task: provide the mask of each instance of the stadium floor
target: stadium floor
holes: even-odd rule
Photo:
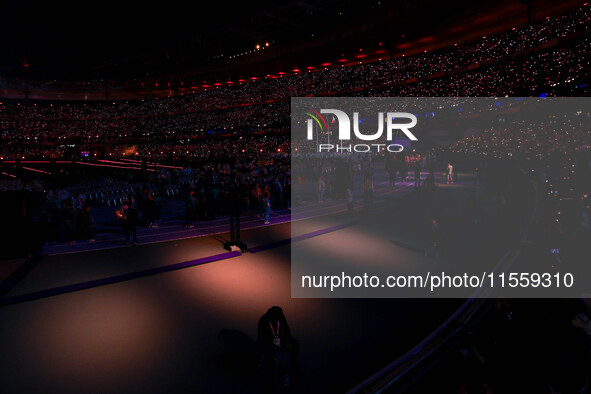
[[[2,352],[0,374],[4,392],[260,392],[261,388],[256,368],[256,330],[258,318],[272,305],[280,305],[284,310],[292,330],[301,343],[301,367],[306,379],[294,382],[293,389],[299,392],[344,391],[409,348],[432,330],[451,313],[460,301],[315,299],[290,299],[289,245],[254,254],[247,254],[211,263],[4,306],[0,310]],[[120,249],[49,257],[8,294],[6,298],[45,288],[62,285],[160,264],[171,259],[178,261],[220,250],[217,240],[203,237],[163,244],[139,246],[124,254]],[[283,224],[273,231],[288,231],[289,224]]]
[[[259,317],[274,304],[283,308],[293,333],[300,341],[302,378],[295,380],[285,392],[344,392],[412,347],[431,332],[462,303],[462,299],[292,299],[290,295],[290,245],[278,242],[291,237],[290,224],[279,222],[270,226],[261,226],[243,231],[243,239],[256,253],[228,255],[221,245],[228,235],[224,233],[83,252],[49,255],[40,262],[0,300],[0,378],[3,393],[58,392],[62,393],[155,392],[262,392],[262,386],[257,364],[256,328]],[[442,204],[451,196],[460,207],[463,202],[455,197],[471,187],[441,185]],[[338,242],[341,229],[315,237],[330,243]],[[393,245],[401,254],[416,253],[416,260],[427,258],[403,246]],[[200,259],[221,255],[219,260],[208,262]],[[450,215],[458,213],[448,208]]]

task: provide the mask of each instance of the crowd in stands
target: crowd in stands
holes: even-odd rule
[[[73,143],[80,147],[108,143],[167,141],[232,135],[248,137],[256,133],[285,132],[289,130],[290,98],[312,95],[409,96],[476,96],[585,95],[589,90],[590,46],[585,34],[591,26],[591,10],[587,4],[570,14],[546,19],[540,24],[523,28],[516,28],[504,34],[483,38],[475,42],[459,44],[446,49],[373,63],[331,68],[319,71],[221,86],[188,95],[160,99],[106,103],[29,103],[4,100],[0,104],[0,131],[3,139],[0,156],[41,154],[43,144],[54,147]]]
[[[112,157],[124,157],[132,155],[140,157],[145,157],[151,160],[175,162],[173,161],[187,161],[207,159],[213,159],[243,155],[248,156],[255,155],[259,153],[289,153],[290,149],[289,135],[283,134],[274,134],[262,135],[254,137],[222,138],[213,139],[205,141],[198,141],[184,144],[160,142],[152,142],[134,145],[132,150],[125,146],[115,147],[111,153]]]
[[[469,65],[481,64],[497,60],[503,61],[573,35],[587,33],[591,23],[591,6],[585,5],[567,15],[549,18],[534,26],[516,28],[504,34],[483,38],[475,42],[456,45],[450,49],[356,66],[329,69],[287,77],[260,79],[254,82],[219,88],[185,96],[129,103],[122,103],[95,105],[68,105],[40,106],[33,108],[23,106],[0,106],[0,117],[35,119],[48,119],[63,118],[68,119],[134,117],[150,116],[201,110],[216,110],[222,108],[267,102],[271,100],[284,100],[294,97],[351,91],[359,88],[366,89],[371,86],[398,83],[414,78],[418,79],[440,73],[447,73],[466,69]]]
[[[522,120],[509,126],[499,123],[480,133],[460,140],[441,150],[447,154],[462,157],[469,169],[478,171],[483,177],[487,170],[486,162],[506,162],[513,166],[513,171],[522,171],[529,174],[538,187],[540,198],[539,218],[536,231],[541,240],[540,244],[545,251],[549,248],[560,252],[560,256],[552,256],[556,260],[564,260],[567,255],[573,264],[575,257],[580,259],[580,254],[576,244],[580,244],[581,239],[587,237],[590,231],[591,161],[591,134],[589,113],[581,113],[580,118],[573,116],[568,119],[555,116],[548,116],[536,121]]]
[[[65,143],[71,141],[87,144],[106,140],[123,140],[127,139],[142,140],[200,137],[239,133],[250,134],[272,129],[289,123],[289,106],[273,104],[234,108],[222,111],[203,111],[171,115],[161,114],[149,117],[123,117],[111,118],[107,117],[79,119],[65,118],[61,117],[37,119],[26,114],[26,118],[9,118],[12,120],[2,120],[3,138],[9,141],[13,140],[26,143],[28,141],[36,143]]]
[[[494,158],[515,159],[540,159],[558,155],[572,155],[577,151],[591,147],[591,131],[588,127],[590,122],[586,114],[582,114],[583,119],[578,122],[571,119],[566,122],[555,117],[548,118],[543,121],[531,121],[523,120],[506,126],[499,124],[473,136],[467,137],[455,142],[448,147],[449,150],[460,153],[486,155]]]

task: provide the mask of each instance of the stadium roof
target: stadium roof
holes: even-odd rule
[[[7,77],[25,77],[35,79],[79,80],[101,78],[132,78],[202,65],[221,58],[249,52],[266,43],[288,45],[297,40],[318,34],[376,10],[380,5],[379,1],[330,0],[280,1],[265,0],[254,2],[201,1],[197,2],[176,1],[135,3],[107,1],[90,3],[82,2],[49,2],[45,1],[3,2],[0,6],[1,21],[0,26],[0,75]]]
[[[503,0],[493,3],[482,0],[344,0],[263,1],[232,3],[218,1],[202,2],[131,3],[108,0],[98,3],[30,1],[26,2],[0,2],[0,97],[13,98],[92,100],[101,99],[134,99],[167,96],[195,91],[205,86],[215,86],[234,81],[246,81],[297,72],[316,71],[322,68],[369,62],[436,49],[527,24],[527,0]],[[536,18],[559,14],[580,5],[580,0],[535,0]]]

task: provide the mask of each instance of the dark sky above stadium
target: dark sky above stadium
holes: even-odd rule
[[[477,13],[487,20],[488,10],[494,6],[498,16],[505,9],[512,9],[524,16],[527,8],[523,0],[502,0],[492,3],[485,0],[420,0],[322,0],[229,2],[216,0],[191,2],[174,0],[156,2],[120,1],[107,0],[98,2],[25,0],[0,0],[0,78],[47,81],[58,80],[84,81],[141,79],[147,77],[188,73],[195,75],[219,73],[225,78],[232,72],[221,71],[220,60],[227,66],[242,68],[242,64],[225,61],[231,56],[254,50],[257,45],[271,44],[269,49],[277,49],[277,54],[267,58],[268,63],[286,61],[288,67],[298,67],[307,62],[306,56],[332,61],[348,50],[384,43],[384,48],[393,49],[403,40],[430,34],[432,38],[458,18]],[[577,3],[581,0],[565,0],[559,3],[552,0],[536,0],[536,8],[550,11],[552,4]],[[502,20],[489,22],[494,26],[506,20]]]
[[[195,62],[224,52],[229,53],[252,49],[260,40],[289,40],[315,29],[327,28],[335,25],[334,16],[341,11],[355,13],[362,7],[368,8],[367,4],[377,5],[380,1],[362,2],[361,6],[354,1],[344,0],[291,2],[267,0],[252,2],[202,1],[127,2],[123,1],[79,2],[65,1],[0,1],[0,75],[14,76],[22,71],[25,58],[31,73],[44,72],[48,77],[57,72],[62,78],[64,72],[90,72],[89,75],[101,75],[91,72],[128,63],[154,62],[154,58],[180,62],[185,60]]]

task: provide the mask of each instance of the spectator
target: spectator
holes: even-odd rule
[[[321,176],[318,178],[317,185],[317,190],[318,202],[324,202],[324,196],[326,188],[326,184],[323,178],[323,176]]]
[[[263,201],[262,201],[264,216],[264,224],[269,224],[269,218],[271,206],[270,198],[270,194],[268,185],[263,193]]]
[[[195,191],[191,190],[185,195],[185,228],[194,228],[193,222],[196,210],[196,206]]]
[[[132,199],[127,199],[119,210],[123,222],[123,226],[126,239],[126,244],[129,245],[130,243],[130,233],[133,237],[133,244],[136,245],[138,244],[137,237],[137,226],[138,214]]]
[[[273,384],[274,374],[278,372],[284,374],[284,386],[289,385],[289,378],[293,376],[298,371],[299,355],[299,342],[293,337],[282,309],[277,306],[272,306],[259,320],[257,341],[263,356],[262,366],[265,372],[267,385],[268,386]]]

